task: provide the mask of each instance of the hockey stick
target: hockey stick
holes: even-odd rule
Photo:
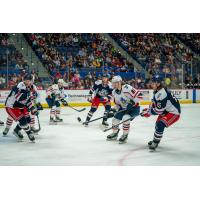
[[[78,112],[82,112],[83,111],[87,109],[85,108],[79,109],[75,109],[75,108],[69,105],[67,106],[74,110]]]
[[[136,117],[130,117],[130,118],[123,121],[117,124],[112,126],[112,127],[105,129],[104,132],[106,132],[116,127],[117,127],[127,121],[134,119]]]
[[[88,122],[86,123],[90,123],[98,120],[103,118],[104,116],[96,118],[92,120],[91,120]],[[123,112],[127,110],[121,110],[117,112],[114,114],[118,113],[116,114]],[[81,118],[79,117],[76,119],[80,122],[82,122]],[[85,122],[83,122],[83,125],[85,125]]]
[[[39,132],[41,129],[40,120],[39,119],[39,115],[37,115],[38,127],[39,127],[37,131]]]

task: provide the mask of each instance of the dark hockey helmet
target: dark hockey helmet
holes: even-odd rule
[[[33,77],[32,79],[32,75],[26,74],[23,78],[24,82],[25,80],[29,80],[32,81]]]
[[[109,78],[109,75],[104,73],[102,76],[102,78]]]
[[[160,75],[156,75],[152,78],[152,82],[161,83],[162,83],[163,79]]]

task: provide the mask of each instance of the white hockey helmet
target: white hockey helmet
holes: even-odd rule
[[[63,79],[62,79],[58,79],[58,83],[62,84],[63,86],[65,82]]]
[[[121,82],[122,82],[122,78],[119,76],[114,76],[112,79],[112,83]]]

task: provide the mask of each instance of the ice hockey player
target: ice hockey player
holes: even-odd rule
[[[33,103],[33,104],[36,108],[39,112],[39,110],[43,110],[43,108],[41,104],[41,102],[40,93],[39,93],[37,88],[36,85],[32,84],[31,84],[29,88],[28,88],[30,92],[31,99]],[[30,125],[31,130],[33,133],[37,133],[38,131],[39,130],[35,128],[35,115],[32,115],[31,111],[30,113],[31,120]]]
[[[122,82],[122,78],[119,76],[114,76],[112,80],[113,91],[112,95],[115,103],[116,104],[114,108],[111,109],[116,111],[112,120],[113,131],[114,132],[107,136],[107,140],[117,140],[118,134],[120,130],[118,124],[122,120],[124,121],[123,126],[123,133],[121,137],[119,139],[119,143],[121,144],[126,142],[128,138],[128,136],[130,129],[130,124],[131,120],[132,120],[139,115],[140,111],[139,101],[141,100],[142,96],[142,95],[139,90],[134,89],[133,87],[127,84],[123,85]]]
[[[0,120],[0,126],[3,126],[4,124],[4,122]]]
[[[158,117],[156,121],[155,128],[154,136],[153,140],[148,143],[149,149],[151,150],[155,150],[162,139],[164,130],[179,120],[181,111],[179,102],[171,93],[168,89],[163,86],[162,79],[159,75],[156,75],[152,80],[151,84],[154,91],[153,99],[151,105],[147,108],[143,109],[141,116],[145,117],[149,117],[152,115],[158,115]]]
[[[97,109],[100,103],[104,104],[105,110],[102,123],[103,126],[108,126],[107,117],[108,119],[108,114],[111,108],[112,89],[112,87],[108,77],[105,73],[102,78],[102,80],[97,80],[94,85],[91,89],[89,93],[90,97],[89,96],[88,101],[92,104],[91,107],[90,111],[89,111],[85,121],[83,125],[88,126],[88,123],[92,117],[94,113]]]
[[[31,91],[30,92],[30,94],[31,100],[33,104],[37,109],[38,110],[43,110],[43,108],[40,102],[41,101],[39,92],[38,91],[36,86],[35,86],[31,81],[29,86],[27,86],[27,90]],[[12,125],[14,120],[8,115],[6,122],[6,126],[3,132],[3,136],[6,136],[8,133]],[[39,130],[35,128],[35,115],[32,115],[30,111],[29,113],[31,118],[30,124],[30,128],[33,133],[37,133],[38,131]]]
[[[68,104],[66,100],[65,99],[67,96],[64,91],[64,85],[65,83],[63,79],[61,79],[57,80],[59,81],[55,80],[54,84],[47,89],[47,96],[46,100],[48,105],[50,109],[50,124],[56,124],[57,122],[61,122],[64,120],[60,118],[61,106],[60,101],[64,106],[68,106]]]
[[[13,132],[14,135],[21,140],[23,139],[23,135],[21,132],[22,128],[27,134],[29,139],[33,142],[35,141],[34,135],[32,133],[30,129],[30,125],[29,124],[31,120],[28,110],[29,109],[33,115],[38,115],[37,110],[33,105],[31,99],[30,92],[28,88],[31,84],[31,76],[26,75],[28,76],[25,76],[23,82],[20,82],[18,85],[13,87],[5,102],[6,110],[10,118],[18,123]]]

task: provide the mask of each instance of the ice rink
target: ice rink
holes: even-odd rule
[[[71,165],[69,166],[78,165],[98,165],[110,165],[114,166],[133,165],[200,165],[200,119],[199,115],[200,111],[200,104],[189,104],[187,105],[182,105],[182,116],[178,123],[167,129],[164,134],[164,137],[158,149],[154,152],[149,152],[147,145],[148,141],[152,139],[154,130],[155,117],[147,118],[138,117],[132,122],[128,142],[125,144],[120,144],[116,141],[106,141],[106,135],[111,132],[103,133],[100,127],[100,121],[92,122],[89,127],[85,127],[78,123],[76,118],[79,116],[84,120],[89,108],[88,106],[86,111],[79,113],[69,108],[64,108],[62,112],[64,121],[58,125],[48,125],[49,115],[49,110],[46,109],[40,113],[40,118],[42,129],[38,136],[36,136],[36,143],[30,143],[26,136],[23,142],[18,142],[14,135],[10,132],[7,137],[0,137],[0,165],[12,166],[15,165],[23,166],[38,165]],[[0,109],[0,119],[4,121],[6,120],[6,113],[4,109]],[[93,118],[101,116],[103,112],[103,108],[101,107],[99,112],[96,112]],[[3,132],[4,126],[0,128],[1,133]]]

